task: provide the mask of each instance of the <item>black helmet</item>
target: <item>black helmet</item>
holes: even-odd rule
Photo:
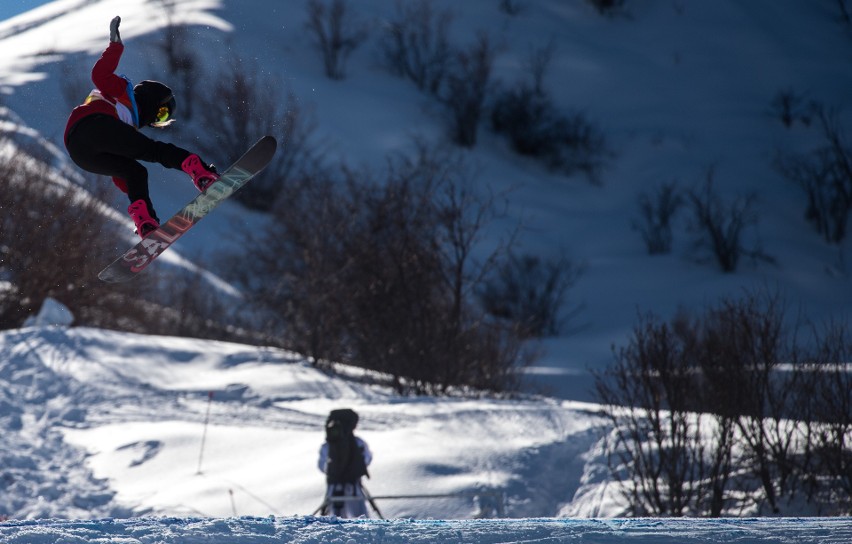
[[[147,126],[159,122],[164,122],[174,117],[176,105],[175,99],[171,89],[162,83],[156,81],[146,80],[139,83],[135,86],[133,91],[139,115],[139,127]],[[158,114],[162,108],[168,109],[164,113],[167,117],[158,119]]]

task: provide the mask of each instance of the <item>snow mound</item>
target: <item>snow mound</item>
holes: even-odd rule
[[[306,516],[291,518],[146,518],[122,520],[65,521],[59,520],[0,523],[0,539],[11,544],[54,542],[86,542],[136,544],[151,542],[166,543],[202,543],[257,544],[287,542],[298,544],[330,543],[355,544],[380,542],[385,544],[441,542],[491,543],[522,542],[549,544],[568,542],[604,544],[629,543],[679,544],[724,542],[729,544],[802,543],[840,544],[852,541],[852,522],[845,518],[777,519],[646,519],[612,520],[535,519],[454,521],[432,520],[344,520]]]

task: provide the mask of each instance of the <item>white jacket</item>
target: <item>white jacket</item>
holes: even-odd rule
[[[319,470],[326,474],[328,461],[328,443],[324,442],[320,448],[318,464]],[[355,439],[357,444],[363,453],[365,466],[369,466],[372,460],[372,454],[366,442],[356,435]]]

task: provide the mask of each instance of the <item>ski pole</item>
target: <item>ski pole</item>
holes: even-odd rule
[[[198,462],[198,466],[196,474],[198,475],[202,473],[201,468],[206,439],[207,429],[209,421],[210,411],[213,395],[213,391],[208,391],[208,401],[205,418]]]
[[[385,519],[384,517],[378,508],[374,500],[370,494],[367,490],[362,483],[361,487],[362,491],[369,503],[372,507],[380,519]]]
[[[321,505],[310,515],[315,516],[318,514],[322,515],[326,515],[326,508],[329,503],[328,498],[324,498],[324,499]]]

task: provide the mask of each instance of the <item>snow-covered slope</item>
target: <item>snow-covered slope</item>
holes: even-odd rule
[[[386,517],[471,518],[486,506],[473,499],[478,493],[492,503],[505,493],[507,516],[553,516],[571,500],[583,477],[584,456],[599,438],[600,420],[589,412],[593,407],[565,401],[403,398],[385,389],[325,375],[293,354],[277,350],[177,338],[141,336],[82,328],[62,329],[30,328],[0,333],[0,390],[5,431],[0,464],[15,492],[3,496],[0,512],[16,518],[114,516],[129,512],[162,515],[287,515],[312,513],[321,502],[325,479],[316,466],[325,417],[332,408],[351,407],[361,414],[359,432],[375,453],[368,487],[374,496],[399,495],[464,494],[458,498],[400,500],[381,504]]]
[[[650,0],[630,2],[628,17],[602,18],[586,3],[560,0],[522,1],[519,15],[507,16],[495,1],[457,2],[434,0],[435,7],[452,9],[451,39],[458,47],[471,43],[477,30],[486,30],[501,47],[494,75],[506,87],[525,77],[523,67],[530,50],[554,42],[556,51],[543,83],[563,112],[581,111],[603,130],[615,154],[598,187],[549,173],[538,164],[509,153],[505,142],[482,127],[478,146],[466,154],[478,169],[477,186],[501,190],[511,187],[509,217],[525,222],[520,250],[548,256],[563,250],[587,269],[569,296],[569,306],[582,305],[582,313],[568,326],[574,333],[546,342],[548,354],[532,374],[561,398],[592,400],[587,367],[599,368],[611,360],[610,345],[623,343],[639,311],[669,316],[679,307],[695,308],[756,285],[778,286],[792,303],[817,320],[845,314],[851,297],[849,242],[838,247],[825,244],[804,221],[803,195],[774,171],[770,162],[777,149],[806,150],[817,142],[816,127],[785,129],[769,108],[775,94],[785,89],[844,111],[852,78],[845,65],[852,42],[832,3],[720,2],[691,3]],[[413,133],[439,138],[446,130],[437,104],[380,67],[376,37],[382,20],[395,12],[391,0],[363,0],[350,6],[358,21],[374,24],[372,38],[352,54],[344,81],[328,81],[304,28],[304,4],[253,0],[194,0],[176,3],[175,20],[189,25],[207,78],[233,54],[247,60],[294,91],[303,105],[314,110],[328,161],[381,165],[387,153],[407,146]],[[68,113],[61,88],[84,74],[106,42],[109,19],[120,13],[126,50],[120,69],[135,79],[165,77],[156,48],[167,14],[148,2],[59,0],[0,23],[0,78],[7,103],[29,127],[58,143]],[[673,254],[649,258],[630,224],[637,216],[637,194],[675,180],[683,188],[697,187],[713,166],[716,187],[727,200],[751,192],[758,194],[759,228],[746,234],[777,260],[777,265],[744,263],[735,274],[722,274],[713,264],[698,264],[688,257],[689,238],[683,216],[676,228]],[[252,217],[234,203],[228,203],[178,244],[176,253],[194,258],[211,252],[210,240]],[[181,206],[194,192],[182,174],[153,166],[151,189],[162,215]],[[171,136],[192,148],[192,133],[204,128],[190,124]],[[239,151],[223,149],[223,157],[209,158],[220,163]],[[504,235],[502,223],[491,235]]]
[[[322,374],[291,353],[226,343],[133,335],[82,328],[36,327],[0,333],[0,421],[4,430],[0,444],[1,514],[13,518],[0,524],[0,540],[11,543],[98,542],[105,544],[227,542],[235,544],[284,541],[306,543],[489,542],[688,543],[842,543],[852,538],[852,523],[846,518],[689,520],[555,519],[560,507],[605,517],[614,513],[614,486],[600,487],[593,493],[575,492],[599,482],[603,474],[595,447],[602,428],[593,406],[568,401],[401,398],[384,389]],[[325,480],[315,465],[327,410],[348,405],[361,414],[358,434],[368,441],[375,456],[368,487],[387,520],[346,521],[312,515],[321,503]],[[506,519],[470,520],[479,515],[494,516],[503,500]]]

